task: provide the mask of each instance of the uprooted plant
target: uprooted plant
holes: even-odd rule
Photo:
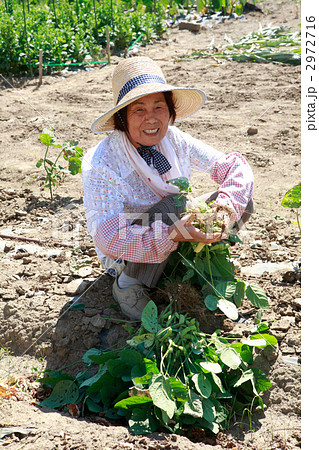
[[[255,347],[264,348],[269,345],[276,345],[276,338],[264,332],[269,328],[266,323],[260,322],[251,329],[248,337],[241,339],[219,337],[219,330],[210,335],[201,332],[197,321],[186,314],[178,314],[175,302],[171,302],[160,315],[154,302],[150,301],[143,311],[141,327],[125,344],[121,349],[108,351],[89,349],[82,358],[87,368],[75,377],[59,371],[46,370],[43,378],[39,380],[51,395],[41,402],[43,406],[68,410],[77,410],[81,414],[94,413],[109,419],[120,420],[126,419],[133,434],[147,434],[160,429],[180,434],[192,428],[198,428],[215,433],[227,426],[228,422],[234,415],[256,406],[264,407],[261,392],[268,389],[272,386],[265,374],[253,365]],[[96,368],[93,375],[92,368]]]
[[[78,142],[67,140],[62,144],[58,143],[52,129],[44,129],[40,136],[40,141],[47,147],[43,158],[39,159],[36,164],[37,169],[43,166],[46,174],[45,184],[44,187],[49,189],[51,201],[53,200],[53,187],[58,183],[63,182],[65,175],[68,174],[75,175],[81,172],[81,158],[83,155],[82,149],[78,146]],[[48,158],[49,147],[61,149],[53,160]],[[64,167],[59,164],[60,156],[63,156],[64,160],[68,162],[68,166]]]
[[[195,203],[190,194],[191,188],[187,179],[182,178],[169,181],[180,188],[180,193],[176,197],[176,201],[181,201],[181,195],[189,197],[190,203],[184,214],[194,214],[193,224],[204,232],[223,233],[227,238],[212,244],[198,244],[184,241],[170,257],[167,272],[168,282],[178,282],[183,283],[187,281],[201,290],[206,307],[212,311],[219,309],[229,318],[233,320],[238,320],[238,309],[245,297],[257,308],[268,309],[268,299],[264,290],[254,283],[245,282],[237,277],[235,266],[231,259],[229,248],[231,242],[240,242],[239,238],[229,227],[230,219],[232,211],[226,207],[219,207],[212,202],[207,205],[204,201]]]

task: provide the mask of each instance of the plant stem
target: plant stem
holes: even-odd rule
[[[211,279],[211,283],[214,289],[214,283],[211,269],[210,258],[210,254],[208,246],[207,245],[205,246],[206,250],[206,257],[209,270],[210,278]]]
[[[52,167],[51,170],[49,170],[46,165],[46,160],[49,148],[49,146],[48,144],[46,150],[45,155],[43,161],[43,165],[47,175],[46,181],[47,180],[49,184],[49,188],[50,192],[51,201],[53,201],[52,182],[51,177],[52,171]]]
[[[297,224],[299,229],[300,235],[301,233],[301,227],[299,219],[299,214],[298,209],[295,211],[296,213]]]

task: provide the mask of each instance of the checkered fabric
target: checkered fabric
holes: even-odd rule
[[[138,149],[139,153],[149,166],[153,163],[154,168],[158,171],[159,175],[163,175],[164,174],[170,170],[172,166],[171,165],[167,159],[163,154],[156,150],[155,146],[143,146],[141,145]]]

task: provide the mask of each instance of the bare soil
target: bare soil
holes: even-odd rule
[[[28,387],[7,399],[0,396],[0,442],[9,449],[156,449],[300,449],[300,317],[301,311],[300,264],[300,237],[293,213],[280,205],[285,192],[300,181],[300,66],[273,64],[240,63],[227,61],[220,65],[213,59],[184,60],[176,58],[209,46],[214,36],[216,48],[224,45],[224,34],[236,40],[263,25],[286,25],[297,31],[300,20],[297,1],[271,0],[259,5],[264,12],[248,12],[243,19],[230,19],[196,33],[186,30],[171,29],[167,38],[145,48],[140,48],[138,54],[151,56],[161,65],[169,83],[202,88],[207,94],[207,103],[199,113],[179,124],[180,128],[227,153],[237,151],[244,155],[251,165],[255,176],[254,204],[256,211],[241,235],[242,241],[231,248],[231,252],[238,265],[239,276],[262,286],[269,296],[270,308],[263,316],[271,322],[270,331],[278,338],[279,346],[257,355],[257,363],[272,381],[272,388],[263,396],[267,407],[264,412],[258,411],[249,419],[237,416],[229,429],[210,440],[196,442],[196,436],[178,436],[161,433],[145,436],[134,436],[124,424],[115,425],[96,417],[76,418],[65,412],[41,408],[31,394],[36,387],[34,369],[60,368],[78,361],[89,348],[114,345],[127,337],[127,333],[116,319],[123,319],[112,298],[111,292],[112,278],[104,274],[97,259],[91,239],[87,232],[83,208],[81,178],[68,176],[63,184],[56,188],[54,202],[50,201],[48,189],[44,189],[44,172],[34,166],[45,150],[38,137],[43,128],[53,126],[58,140],[76,139],[85,151],[104,137],[90,132],[90,124],[112,104],[111,75],[119,57],[113,56],[111,65],[46,76],[40,89],[36,79],[2,81],[0,93],[0,182],[1,215],[0,224],[0,238],[0,383],[8,380],[14,375],[28,380]],[[218,318],[224,331],[234,330],[241,334],[252,320],[255,310],[245,303],[239,312],[246,322],[233,324],[222,315]],[[217,187],[205,174],[193,173],[192,184],[197,195]],[[73,300],[79,298],[86,308],[82,312],[69,309]],[[246,130],[252,126],[257,128],[257,134],[249,135]],[[267,271],[255,272],[264,263],[269,263]],[[67,369],[75,374],[80,368],[76,365]],[[32,238],[39,242],[25,241],[13,237]],[[4,437],[4,428],[11,428]]]

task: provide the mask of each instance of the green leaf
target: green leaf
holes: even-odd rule
[[[218,293],[218,295],[227,299],[231,298],[235,293],[236,291],[236,283],[232,281],[224,281],[216,284],[216,289]]]
[[[189,188],[189,183],[190,185],[188,178],[184,177],[179,177],[167,181],[167,182],[176,186],[181,190],[179,191],[187,192]]]
[[[224,386],[223,388],[222,382],[218,375],[214,373],[210,374],[212,375],[213,380],[215,384],[219,390],[220,392],[224,393],[226,392]]]
[[[148,302],[142,313],[142,325],[145,329],[151,333],[156,333],[158,330],[158,313],[157,308],[155,303],[152,300]]]
[[[269,345],[273,345],[273,346],[277,345],[278,342],[275,336],[270,335],[266,333],[259,333],[250,336],[251,340],[258,339],[256,340],[263,339],[266,341],[266,346]]]
[[[44,129],[42,133],[40,135],[40,141],[45,145],[50,146],[55,141],[55,137],[53,131],[48,129]]]
[[[244,298],[246,286],[245,282],[241,280],[236,280],[236,290],[234,296],[234,301],[237,307],[240,307]]]
[[[202,397],[207,398],[211,395],[212,390],[212,386],[209,380],[204,374],[202,371],[201,373],[193,375],[192,380],[194,383],[195,387],[198,392]]]
[[[85,402],[89,410],[94,413],[98,413],[103,411],[104,409],[101,405],[97,403],[89,397],[88,397]]]
[[[140,405],[144,405],[152,402],[152,399],[146,396],[133,396],[126,398],[117,402],[114,406],[114,408],[120,408],[126,410],[127,410],[136,406]]]
[[[197,394],[192,390],[191,391],[190,389],[188,398],[184,404],[184,413],[193,417],[199,418],[203,417],[203,411],[202,400],[201,396]]]
[[[69,309],[72,310],[84,310],[85,308],[85,304],[81,303],[75,303],[71,305]]]
[[[271,383],[264,373],[260,370],[257,368],[253,368],[245,371],[240,377],[234,384],[233,387],[238,387],[244,383],[248,381],[250,381],[254,394],[258,396],[258,394],[262,391],[270,388],[271,387]]]
[[[222,368],[221,368],[220,364],[212,362],[206,361],[202,362],[200,362],[200,366],[201,366],[204,372],[209,373],[218,373],[222,372]]]
[[[90,382],[90,384],[87,388],[87,393],[90,393],[101,392],[104,386],[111,386],[115,384],[116,382],[117,388],[120,384],[120,380],[119,380],[114,377],[108,372],[102,372],[102,375]],[[117,391],[113,387],[110,393],[114,396],[115,392]]]
[[[270,381],[267,377],[260,369],[253,367],[252,370],[254,374],[255,383],[256,389],[258,392],[258,393],[265,390],[270,389],[272,385]]]
[[[57,144],[56,142],[56,138],[52,130],[48,129],[44,129],[42,133],[40,135],[40,140],[44,145],[58,147],[58,148],[62,147],[61,144]]]
[[[235,304],[225,299],[221,298],[218,302],[218,308],[229,318],[233,320],[237,320],[238,318],[238,312],[237,308]]]
[[[84,363],[88,364],[92,364],[93,361],[92,360],[90,357],[93,355],[101,355],[102,351],[98,349],[94,348],[90,348],[83,356],[82,359]]]
[[[131,373],[131,367],[122,361],[118,359],[110,359],[106,364],[110,374],[116,378],[120,378],[124,376],[132,374]]]
[[[254,379],[254,374],[252,370],[250,369],[249,369],[242,373],[238,380],[234,383],[233,387],[237,388],[238,387],[242,385],[244,383],[248,381],[253,381]],[[256,391],[256,395],[258,394]]]
[[[134,385],[139,385],[148,384],[152,377],[154,375],[159,373],[159,371],[156,364],[156,361],[154,361],[144,358],[143,363],[135,365],[132,369],[131,374],[132,379],[134,383]]]
[[[268,309],[269,307],[268,299],[266,294],[264,290],[259,286],[254,284],[250,284],[247,286],[246,293],[247,299],[255,306],[258,308],[264,309]]]
[[[174,401],[171,395],[171,389],[169,380],[165,378],[162,374],[157,374],[152,377],[149,389],[154,405],[165,411],[170,420],[173,416],[175,411],[176,406]]]
[[[266,340],[261,338],[259,339],[246,339],[244,338],[240,341],[244,344],[248,346],[257,347],[264,347],[267,345]]]
[[[143,357],[141,353],[133,349],[125,349],[120,352],[120,359],[127,364],[133,367],[134,366],[137,364],[142,363],[143,363]]]
[[[147,333],[141,335],[135,336],[127,341],[127,343],[133,347],[137,347],[141,344],[145,344],[143,345],[147,348],[151,347],[154,342],[154,334]]]
[[[226,365],[232,369],[237,369],[240,365],[242,361],[238,353],[235,349],[228,347],[226,347],[221,351],[220,356],[221,361]]]
[[[292,208],[299,208],[301,205],[301,185],[299,184],[290,189],[285,195],[282,201],[281,205],[285,207]]]
[[[141,435],[148,434],[152,433],[158,429],[158,423],[152,414],[150,410],[147,410],[139,408],[133,408],[131,417],[128,422],[131,430],[135,435]]]
[[[47,385],[53,388],[59,381],[64,380],[73,380],[75,379],[71,375],[62,373],[58,371],[50,370],[49,371],[45,371],[45,373],[49,373],[49,376],[46,376],[41,379],[37,380],[38,381],[42,384]]]
[[[188,391],[186,386],[179,380],[175,378],[169,378],[169,381],[171,389],[172,395],[176,400],[181,401],[186,401],[188,397]]]
[[[241,350],[240,352],[240,356],[244,362],[245,362],[248,364],[252,364],[253,362],[253,355],[252,351],[250,347],[246,345],[243,345]]]
[[[41,166],[43,162],[43,158],[41,158],[41,159],[37,161],[36,166],[37,168],[41,167]]]
[[[82,163],[80,159],[76,157],[71,157],[70,156],[69,161],[68,169],[72,175],[75,175],[82,172],[81,169],[81,165]]]
[[[105,351],[97,350],[101,352],[100,353],[96,352],[97,353],[93,352],[88,355],[89,359],[96,364],[102,364],[106,362],[110,359],[116,359],[118,356],[118,352],[117,350],[113,351]]]
[[[96,374],[89,378],[84,381],[83,382],[80,386],[80,388],[82,388],[86,386],[91,386],[95,383],[100,380],[100,378],[107,372],[107,368],[108,367],[104,366]]]
[[[195,273],[193,269],[189,269],[189,271],[188,269],[182,280],[182,282],[184,282],[193,277]]]
[[[52,391],[51,395],[47,398],[41,402],[41,405],[51,408],[57,408],[66,404],[72,403],[76,403],[78,399],[79,395],[79,390],[77,385],[75,381],[69,380],[62,380],[56,384]]]
[[[210,294],[206,296],[204,301],[206,306],[209,310],[214,311],[218,308],[218,304],[219,298],[213,295]]]
[[[210,425],[211,423],[211,427],[209,427],[214,433],[218,433],[219,427],[217,423],[216,424],[216,419],[217,415],[215,403],[210,399],[205,397],[202,401],[203,411],[203,417]]]

